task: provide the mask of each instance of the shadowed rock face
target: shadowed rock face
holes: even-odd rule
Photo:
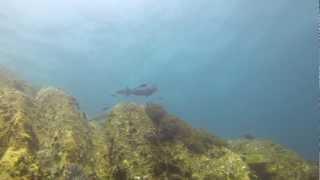
[[[99,180],[112,179],[116,180],[137,179],[157,180],[166,179],[220,180],[280,179],[317,179],[312,174],[315,167],[308,164],[294,153],[278,145],[273,145],[260,140],[233,141],[228,144],[219,138],[201,130],[194,129],[182,120],[169,114],[159,105],[150,104],[146,106],[128,103],[116,105],[104,120],[97,122],[93,121],[89,122],[80,110],[76,100],[71,96],[58,89],[52,88],[45,88],[38,91],[23,81],[16,80],[17,85],[12,85],[13,78],[9,74],[0,74],[0,180],[40,179],[57,180]],[[262,146],[262,150],[252,150]]]

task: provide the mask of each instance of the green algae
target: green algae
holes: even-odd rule
[[[242,139],[238,139],[240,140],[230,141],[230,145],[231,149],[240,154],[243,160],[247,163],[254,174],[256,179],[267,180],[280,180],[285,179],[289,180],[304,179],[306,180],[317,179],[314,175],[315,167],[304,160],[298,155],[294,152],[278,144],[275,144],[268,140],[260,140],[256,139],[252,140]]]
[[[200,135],[199,131],[194,130],[188,125],[180,120],[168,115],[163,116],[156,125],[145,112],[144,107],[133,104],[120,104],[114,108],[106,125],[108,134],[107,137],[111,138],[109,147],[113,147],[109,155],[112,159],[111,164],[117,173],[120,168],[122,173],[127,175],[128,179],[133,178],[164,179],[201,179],[214,174],[225,179],[249,179],[249,170],[246,164],[241,160],[240,156],[232,152],[225,147],[214,143],[209,143],[208,147],[204,147],[205,151],[201,153],[194,153],[188,149],[187,141],[192,139],[199,140],[203,137],[204,142],[209,141],[205,138],[213,138],[205,133]],[[157,133],[161,132],[162,128],[166,128],[166,123],[172,123],[172,117],[174,120],[174,126],[175,132],[173,136],[170,132],[170,138],[150,140],[149,135],[154,133],[157,138]]]
[[[201,129],[195,129],[182,120],[170,114],[159,105],[154,104],[140,105],[132,103],[122,103],[115,106],[107,116],[89,122],[79,107],[75,98],[56,88],[44,88],[40,90],[36,90],[22,81],[15,81],[16,85],[12,85],[12,81],[8,75],[0,75],[0,180],[25,180],[33,179],[64,180],[127,180],[185,180],[256,180],[260,179],[285,180],[306,180],[317,179],[315,171],[317,167],[309,164],[293,152],[281,146],[268,141],[256,140],[238,140],[228,142]]]

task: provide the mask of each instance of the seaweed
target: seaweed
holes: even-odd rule
[[[254,172],[254,174],[258,176],[260,178],[258,179],[265,180],[272,180],[276,175],[275,173],[268,171],[268,163],[262,162],[263,163],[259,163],[249,164],[250,169]]]
[[[182,167],[180,163],[175,161],[171,158],[167,159],[160,158],[157,163],[153,166],[152,173],[154,177],[166,177],[171,180],[180,180],[189,179],[192,177],[192,173],[191,170],[185,169]]]
[[[145,108],[146,113],[152,121],[156,129],[155,133],[151,133],[145,134],[145,138],[151,142],[151,143],[155,144],[163,142],[170,142],[179,141],[183,142],[190,151],[194,153],[199,154],[206,152],[209,148],[213,146],[222,147],[226,147],[227,143],[220,138],[211,134],[206,131],[202,129],[194,129],[180,119],[176,117],[169,115],[165,109],[160,105],[156,104],[152,104],[148,103]]]
[[[75,164],[69,164],[65,169],[63,175],[64,173],[64,178],[67,180],[87,180],[88,178],[84,173],[79,165]]]
[[[159,126],[161,122],[160,122],[166,115],[167,117],[167,113],[166,111],[161,105],[152,103],[147,103],[145,107],[145,111],[146,113],[156,126]]]
[[[156,129],[155,133],[148,134],[144,137],[154,143],[172,141],[180,139],[187,136],[191,133],[191,129],[188,125],[178,118],[168,115],[167,111],[160,105],[152,103],[148,103],[145,108],[145,111],[149,118],[150,118]]]
[[[118,166],[116,166],[112,174],[112,177],[116,180],[126,180],[128,179],[128,175],[126,169],[122,167]]]
[[[205,176],[203,180],[225,180],[225,177],[222,177],[218,175],[214,174],[209,174]]]
[[[0,78],[0,93],[1,97],[0,110],[0,179],[12,180],[17,179],[64,179],[68,180],[101,179],[126,180],[133,179],[168,179],[172,180],[199,179],[209,180],[236,179],[243,180],[256,179],[282,179],[313,180],[317,179],[317,169],[314,165],[310,165],[285,148],[255,139],[249,140],[242,138],[242,143],[228,144],[220,138],[203,130],[193,128],[182,120],[169,114],[161,105],[148,103],[145,107],[131,103],[125,103],[118,105],[107,115],[98,122],[88,122],[81,112],[75,99],[62,91],[54,88],[46,88],[39,91],[35,97],[28,96],[26,92],[21,92],[24,86],[8,84]]]
[[[185,142],[187,148],[192,152],[198,154],[204,153],[209,149],[213,147],[227,147],[227,143],[225,141],[218,137],[213,135],[202,129],[197,129],[192,132],[192,136],[188,139]]]

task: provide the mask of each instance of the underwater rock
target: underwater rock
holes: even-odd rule
[[[154,104],[140,105],[132,103],[122,103],[115,106],[104,118],[100,117],[96,120],[88,121],[81,111],[75,98],[56,88],[44,88],[38,91],[33,89],[24,88],[25,81],[16,81],[18,85],[11,85],[12,79],[7,75],[3,77],[0,72],[0,180],[76,180],[129,180],[133,179],[146,180],[251,180],[263,179],[286,180],[288,179],[305,180],[316,179],[315,166],[310,165],[294,153],[278,145],[258,140],[242,140],[227,142],[201,129],[195,129],[182,120],[169,114],[162,106]]]
[[[39,117],[37,121],[33,123],[35,131],[39,138],[39,144],[40,148],[37,154],[42,167],[47,167],[42,170],[47,177],[47,179],[54,179],[62,175],[62,172],[67,170],[70,164],[77,164],[81,169],[83,168],[92,169],[89,160],[91,157],[92,144],[91,139],[91,130],[87,121],[79,110],[79,106],[74,98],[60,90],[53,88],[40,89],[35,98],[39,113]]]
[[[0,179],[11,179],[8,177],[17,178],[24,178],[28,179],[35,178],[39,176],[39,165],[35,155],[39,147],[38,144],[38,140],[32,126],[32,120],[37,117],[34,113],[35,107],[31,99],[20,92],[16,90],[12,89],[0,88],[0,96],[1,94],[0,103]]]
[[[230,148],[234,151],[240,154],[242,158],[248,165],[252,171],[254,175],[253,179],[266,180],[314,180],[318,179],[316,173],[318,170],[315,165],[312,165],[308,163],[300,157],[294,152],[278,144],[275,144],[268,140],[261,140],[255,139],[251,140],[245,139],[240,139],[238,140],[230,141]]]
[[[166,110],[160,105],[152,103],[147,103],[145,109],[146,113],[153,122],[157,125],[159,124],[161,119],[165,117],[167,114]]]
[[[106,124],[106,130],[108,141],[108,154],[111,178],[115,179],[122,174],[121,176],[130,179],[137,177],[149,179],[203,179],[211,175],[219,176],[222,180],[230,178],[244,180],[249,179],[249,169],[239,156],[223,146],[206,146],[202,153],[194,153],[188,149],[186,141],[192,139],[193,134],[196,134],[195,130],[182,121],[167,115],[163,116],[159,123],[156,126],[148,114],[146,114],[145,107],[134,104],[118,104],[112,111]],[[161,137],[156,138],[163,128],[166,128],[165,133],[169,133],[165,140]],[[149,140],[150,134],[155,136],[155,142]],[[173,126],[174,133],[169,130],[168,126]],[[201,136],[194,138],[197,140],[201,140]]]
[[[1,66],[0,67],[0,88],[5,89],[13,89],[16,91],[18,91],[24,93],[25,95],[34,96],[37,91],[38,90],[27,83],[27,82],[19,78],[16,74],[5,68]]]

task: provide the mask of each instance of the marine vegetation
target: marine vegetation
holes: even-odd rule
[[[7,73],[0,73],[0,180],[140,180],[315,180],[317,167],[304,160],[295,153],[279,145],[266,140],[255,139],[224,140],[202,129],[195,129],[181,119],[169,113],[160,105],[151,103],[144,105],[129,103],[121,103],[112,108],[109,113],[90,122],[80,109],[75,98],[61,90],[52,87],[39,89],[34,88],[27,83]]]
[[[302,179],[307,180],[316,179],[318,171],[314,166],[311,166],[307,163],[300,157],[294,152],[281,146],[282,145],[275,144],[268,140],[256,140],[240,139],[236,140],[230,141],[230,148],[235,152],[239,153],[244,161],[247,163],[254,173],[254,178],[259,180],[288,179],[288,180],[295,179]]]

